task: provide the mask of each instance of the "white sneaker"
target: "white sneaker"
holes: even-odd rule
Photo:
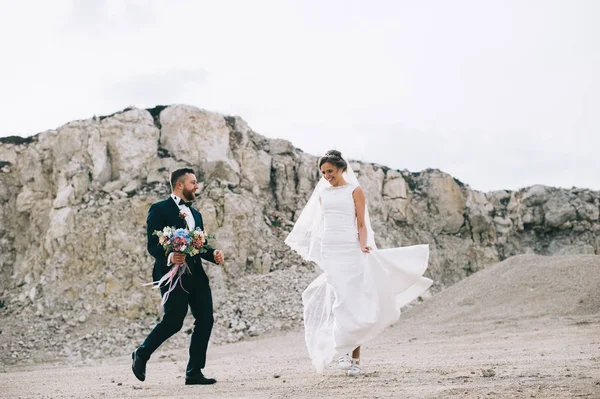
[[[361,374],[362,374],[362,370],[359,364],[358,365],[359,359],[354,359],[353,357],[350,368],[347,371],[347,375],[350,376],[357,376]]]
[[[337,359],[337,368],[341,370],[350,370],[350,369],[352,365],[351,360],[349,355],[345,355]]]

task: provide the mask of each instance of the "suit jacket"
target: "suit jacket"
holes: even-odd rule
[[[159,243],[157,236],[152,233],[157,230],[161,230],[165,227],[187,228],[185,220],[179,217],[180,209],[173,199],[170,197],[166,199],[152,204],[148,212],[147,221],[147,251],[154,257],[155,261],[153,271],[153,281],[157,281],[170,270],[167,264],[168,255]],[[189,265],[193,275],[197,275],[200,279],[208,283],[208,278],[202,266],[202,259],[215,263],[214,254],[215,249],[211,247],[207,241],[205,245],[207,252],[199,254],[193,257],[187,257],[186,262]],[[204,230],[201,213],[194,208],[190,208],[195,221],[196,227]]]

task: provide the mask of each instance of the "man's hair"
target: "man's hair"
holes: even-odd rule
[[[175,170],[171,173],[170,180],[171,188],[173,191],[175,187],[177,182],[178,181],[187,174],[195,174],[194,170],[190,168],[183,168]]]

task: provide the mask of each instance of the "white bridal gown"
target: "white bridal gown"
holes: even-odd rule
[[[370,253],[363,253],[360,249],[353,196],[357,184],[347,184],[342,186],[326,188],[321,195],[323,232],[321,246],[321,260],[318,264],[324,272],[309,285],[303,294],[305,337],[310,357],[317,371],[321,373],[326,365],[340,355],[352,352],[357,347],[372,339],[388,326],[397,321],[400,315],[400,308],[415,299],[431,286],[432,280],[422,277],[428,265],[429,245],[420,245],[388,249],[375,249]]]

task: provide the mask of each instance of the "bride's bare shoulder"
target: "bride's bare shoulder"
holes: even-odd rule
[[[360,196],[364,197],[365,195],[363,190],[361,186],[360,185],[356,185],[353,189],[352,194],[356,199],[356,196]]]

